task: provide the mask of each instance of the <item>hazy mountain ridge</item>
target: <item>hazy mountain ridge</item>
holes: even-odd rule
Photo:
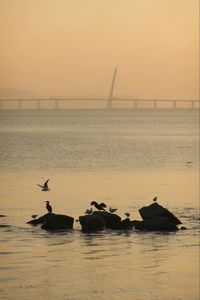
[[[31,91],[22,90],[9,88],[0,87],[0,99],[25,99],[23,98],[27,99],[38,98],[39,96],[39,95]]]

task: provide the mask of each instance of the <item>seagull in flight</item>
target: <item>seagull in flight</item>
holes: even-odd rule
[[[38,186],[42,188],[41,192],[42,191],[48,191],[51,189],[48,188],[48,184],[49,178],[43,185],[37,184]]]

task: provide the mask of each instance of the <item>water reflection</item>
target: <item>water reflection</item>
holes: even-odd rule
[[[132,236],[131,235],[131,233],[125,232],[126,233],[120,232],[114,232],[109,230],[105,230],[107,231],[100,232],[96,234],[92,233],[86,234],[81,233],[81,238],[80,240],[83,258],[84,259],[95,260],[104,259],[110,257],[121,256],[127,253],[131,248],[133,243],[132,238],[127,238]]]

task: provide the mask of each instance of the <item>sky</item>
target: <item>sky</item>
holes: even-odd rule
[[[193,0],[41,0],[0,0],[0,87],[18,89],[31,91],[43,97],[54,96],[107,96],[108,94],[115,66],[118,66],[114,95],[141,98],[176,99],[199,99],[199,0]]]

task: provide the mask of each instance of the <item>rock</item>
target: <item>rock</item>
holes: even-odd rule
[[[103,219],[97,214],[93,213],[92,215],[88,215],[80,216],[79,219],[80,223],[82,227],[82,231],[87,232],[99,231],[104,229],[105,227],[105,223]]]
[[[180,230],[186,230],[188,229],[184,226],[181,226]]]
[[[47,219],[41,227],[42,229],[49,230],[60,230],[69,229],[73,229],[73,226],[74,218],[73,218],[69,216],[57,214],[53,214],[50,218]]]
[[[162,216],[166,217],[172,222],[176,225],[181,224],[182,224],[182,222],[168,210],[157,203],[155,202],[148,206],[143,208],[139,209],[139,212],[143,220],[145,220],[160,216]]]
[[[6,215],[0,214],[0,217],[6,217]]]
[[[127,218],[123,220],[116,224],[112,229],[119,230],[129,230],[133,228],[133,225],[129,218]]]
[[[134,229],[143,230],[162,231],[175,231],[179,230],[177,226],[167,217],[163,216],[157,216],[159,217],[154,217],[150,219],[146,219],[142,221],[138,221],[136,220],[132,221],[132,225],[136,228]]]
[[[121,219],[117,214],[113,214],[106,211],[96,211],[92,214],[95,215],[97,215],[101,217],[104,221],[105,225],[105,228],[109,228],[110,229],[115,228],[115,227],[121,220]]]
[[[27,223],[35,226],[39,224],[42,224],[41,228],[47,230],[58,230],[69,229],[73,229],[73,226],[74,218],[70,217],[71,216],[56,214],[52,213],[48,213],[44,215],[37,219],[32,220],[28,222]]]
[[[27,222],[27,224],[30,224],[35,226],[39,224],[43,224],[55,214],[52,213],[48,213],[36,219],[33,219]]]

